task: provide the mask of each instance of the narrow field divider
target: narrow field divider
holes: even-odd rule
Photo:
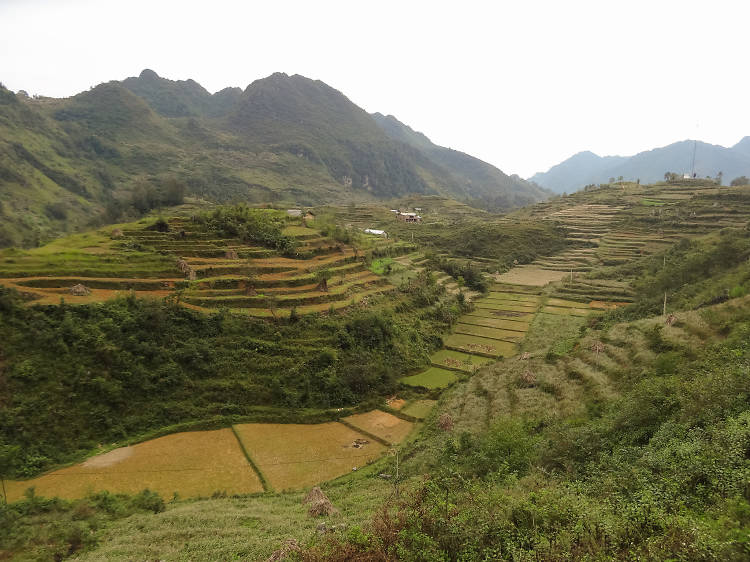
[[[263,488],[264,492],[271,492],[273,489],[257,464],[256,464],[243,443],[234,425],[232,425],[231,428],[233,434],[237,441],[240,448],[251,467],[256,474]]]

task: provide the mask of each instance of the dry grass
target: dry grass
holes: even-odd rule
[[[297,489],[314,485],[351,472],[353,468],[362,466],[379,457],[386,450],[383,445],[372,441],[360,448],[353,447],[355,440],[365,438],[363,435],[337,422],[330,422],[316,425],[296,424],[243,424],[235,426],[237,433],[246,449],[269,483],[275,490]]]
[[[176,492],[182,497],[209,496],[218,490],[233,494],[244,494],[263,491],[259,479],[243,454],[230,428],[222,430],[177,433],[104,454],[90,459],[83,463],[49,473],[28,481],[9,482],[8,489],[9,501],[18,500],[29,486],[34,486],[38,495],[50,497],[74,498],[83,497],[90,491],[108,490],[114,492],[135,493],[147,488],[158,493],[168,499]]]
[[[378,410],[374,410],[369,412],[361,414],[356,414],[342,419],[350,425],[374,435],[390,443],[400,443],[410,433],[414,426],[414,424],[382,411]]]

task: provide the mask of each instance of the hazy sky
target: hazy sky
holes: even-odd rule
[[[750,133],[750,78],[747,41],[750,1],[674,1],[467,1],[306,1],[74,0],[0,0],[0,79],[9,89],[56,97],[69,96],[104,81],[134,76],[147,67],[170,79],[194,79],[212,92],[227,86],[242,86],[277,71],[317,78],[338,89],[366,110],[392,114],[439,144],[472,153],[508,172],[528,177],[582,150],[625,155],[692,137],[727,147]]]

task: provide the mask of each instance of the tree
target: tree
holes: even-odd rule
[[[5,485],[5,480],[10,474],[20,451],[20,447],[11,445],[0,445],[0,482],[2,485],[2,490],[4,501],[7,505],[7,495]]]
[[[332,276],[333,274],[330,269],[323,269],[315,272],[315,278],[318,283],[318,288],[322,291],[328,292],[328,281]]]
[[[730,186],[735,187],[745,185],[750,185],[750,179],[743,175],[735,178],[730,182]]]
[[[277,309],[279,305],[279,300],[277,296],[273,294],[269,294],[265,300],[267,307],[271,313],[275,321],[279,320],[277,314]]]

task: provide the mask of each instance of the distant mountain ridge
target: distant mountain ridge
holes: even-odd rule
[[[320,81],[280,72],[256,81],[244,88],[227,88],[212,95],[194,80],[169,80],[148,69],[136,77],[105,83],[67,99],[32,98],[0,88],[0,245],[30,245],[92,220],[122,219],[131,204],[138,207],[158,206],[164,185],[184,184],[187,194],[218,202],[237,201],[299,205],[345,202],[358,199],[389,198],[412,194],[438,194],[499,211],[539,201],[550,193],[468,155],[434,145],[427,138],[417,143],[415,133],[395,119],[384,128],[385,118],[370,115],[337,90]]]
[[[609,156],[601,157],[589,151],[578,153],[543,173],[537,173],[528,180],[556,192],[573,192],[589,184],[607,183],[611,177],[616,179],[622,176],[624,180],[651,183],[663,180],[665,172],[684,173],[691,173],[692,169],[693,156],[695,152],[695,172],[698,177],[715,177],[722,171],[723,183],[727,184],[733,178],[743,175],[750,176],[750,137],[746,136],[734,146],[728,148],[689,139],[627,157],[619,156]]]
[[[385,133],[391,138],[409,145],[425,154],[434,164],[443,168],[445,175],[453,176],[450,182],[457,187],[453,187],[453,193],[459,192],[464,199],[473,200],[492,207],[507,208],[528,204],[530,198],[544,199],[550,194],[515,175],[507,175],[497,168],[479,159],[459,151],[437,145],[422,133],[415,131],[391,115],[386,116],[375,112],[372,117]]]

